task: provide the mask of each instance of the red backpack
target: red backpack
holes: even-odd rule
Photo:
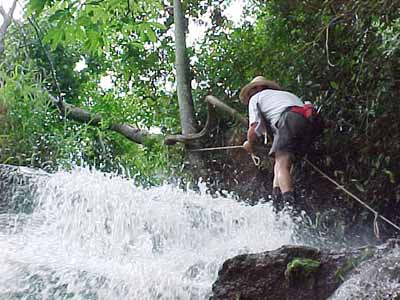
[[[290,111],[301,114],[302,116],[310,122],[312,127],[311,132],[311,133],[313,137],[317,137],[321,135],[325,127],[324,121],[322,117],[312,104],[306,104],[303,106],[294,106],[290,108]]]

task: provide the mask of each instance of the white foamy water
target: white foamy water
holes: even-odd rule
[[[223,262],[228,258],[241,253],[257,252],[275,249],[284,244],[292,243],[293,224],[288,216],[275,217],[269,204],[248,206],[226,198],[214,198],[205,193],[185,192],[171,186],[163,186],[146,190],[135,186],[132,181],[85,169],[76,169],[70,172],[58,172],[39,187],[34,211],[31,215],[15,214],[0,215],[0,299],[139,299],[181,299],[185,300],[206,299],[210,294],[212,285]]]

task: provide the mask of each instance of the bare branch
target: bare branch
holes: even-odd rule
[[[0,7],[0,13],[3,17],[3,18],[7,17],[7,16],[6,12],[5,12],[3,7],[1,5]]]
[[[187,135],[175,135],[167,136],[163,142],[167,145],[173,145],[177,143],[177,142],[186,144],[187,145],[192,144],[196,141],[201,139],[207,135],[215,126],[216,122],[216,118],[215,107],[217,107],[223,111],[227,113],[240,122],[240,124],[246,127],[248,126],[248,120],[244,117],[237,111],[221,101],[217,98],[211,95],[210,95],[205,98],[208,106],[208,114],[206,123],[203,129],[199,133]]]
[[[208,112],[206,124],[200,132],[193,134],[181,135],[169,135],[164,138],[164,145],[173,145],[179,142],[188,145],[192,145],[209,134],[214,127],[215,129],[217,118],[216,120],[215,106],[226,112],[239,121],[241,125],[247,127],[248,120],[235,110],[212,95],[208,95],[205,100],[208,106]],[[108,129],[116,132],[136,143],[143,144],[149,144],[155,142],[161,142],[162,138],[162,135],[148,133],[147,131],[136,128],[128,124],[110,124]],[[101,116],[98,115],[64,102],[63,104],[64,108],[65,116],[68,119],[94,126],[99,126],[102,120]],[[59,107],[59,100],[50,94],[48,92],[48,96],[52,102],[57,107]]]
[[[185,144],[191,144],[209,134],[211,130],[215,127],[216,123],[216,118],[214,106],[208,103],[208,111],[207,120],[205,125],[203,129],[198,133],[186,135],[170,135],[165,137],[164,142],[165,145],[173,145],[177,143],[178,142]]]
[[[243,117],[239,112],[226,104],[217,98],[211,95],[209,95],[206,97],[206,101],[211,104],[225,112],[226,112],[230,115],[235,119],[239,121],[242,125],[246,127],[248,126],[248,122],[247,118]]]
[[[0,8],[0,12],[3,17],[3,23],[0,28],[0,56],[4,51],[4,41],[5,35],[9,26],[11,25],[13,19],[13,15],[16,7],[17,0],[14,0],[10,9],[8,13],[5,12],[3,7],[1,5]]]
[[[14,0],[14,1],[10,9],[8,14],[10,18],[12,18],[16,7],[17,1],[18,0]]]
[[[120,134],[126,138],[134,142],[139,144],[148,145],[155,142],[162,142],[162,135],[155,134],[151,134],[145,130],[139,129],[132,126],[128,124],[110,124],[108,128],[110,130],[116,132]],[[64,102],[65,114],[66,118],[72,120],[76,121],[80,123],[84,123],[93,126],[99,126],[102,120],[101,116],[92,113],[85,110]],[[48,96],[54,105],[58,107],[58,100],[54,97],[48,93]]]
[[[18,0],[14,0],[7,14],[3,7],[4,6],[0,6],[0,13],[3,17],[3,23],[1,27],[2,30],[4,26],[4,29],[5,31],[10,24],[11,24],[14,12],[16,7],[17,1]]]

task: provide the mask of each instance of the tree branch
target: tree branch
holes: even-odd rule
[[[11,18],[12,18],[16,7],[17,1],[18,0],[14,0],[14,1],[10,9],[8,14],[10,19]]]
[[[226,112],[239,121],[241,125],[248,127],[248,120],[238,112],[212,95],[208,95],[205,100],[207,102],[208,108],[207,120],[203,129],[199,133],[184,135],[169,135],[164,138],[164,145],[173,145],[179,142],[188,145],[192,144],[208,135],[216,125],[217,118],[216,117],[215,106]],[[109,130],[116,132],[128,139],[136,143],[147,145],[154,143],[158,143],[162,141],[162,135],[158,134],[151,134],[145,130],[139,129],[127,124],[120,124],[110,124],[108,127]],[[88,111],[64,102],[65,116],[68,119],[94,126],[100,126],[102,119],[100,115],[94,114]],[[59,100],[50,94],[46,93],[54,105],[58,107]]]
[[[3,17],[3,18],[7,17],[7,16],[6,12],[5,12],[3,7],[1,5],[0,7],[0,13]]]
[[[0,6],[0,13],[3,17],[3,23],[0,28],[0,56],[4,51],[4,41],[5,35],[9,26],[11,25],[13,17],[14,12],[16,7],[17,1],[18,0],[14,0],[10,9],[8,13],[7,14],[2,6]]]
[[[145,130],[139,129],[132,126],[128,124],[110,124],[108,128],[110,130],[116,132],[120,134],[126,138],[136,143],[144,145],[149,145],[153,143],[162,141],[162,135],[155,134],[151,134]],[[64,102],[63,104],[65,109],[65,118],[93,126],[99,126],[102,120],[101,116],[92,113],[85,110]],[[55,97],[48,93],[48,96],[54,105],[58,108],[58,101]]]
[[[216,124],[216,116],[214,107],[209,102],[208,105],[208,112],[207,119],[206,123],[204,127],[200,132],[194,134],[182,135],[184,134],[178,135],[170,135],[165,137],[164,142],[165,145],[173,145],[177,143],[178,142],[185,144],[191,144],[207,135],[215,126]]]
[[[210,95],[205,98],[208,106],[208,114],[206,123],[203,129],[199,133],[187,135],[174,135],[166,136],[164,143],[167,145],[173,145],[178,142],[186,144],[192,144],[196,141],[206,136],[215,127],[216,123],[216,119],[215,106],[227,113],[240,122],[240,124],[247,128],[248,124],[248,120],[244,117],[237,111],[221,101],[217,98],[211,95]]]
[[[243,116],[236,110],[226,104],[217,98],[211,95],[206,96],[206,100],[208,103],[213,105],[218,108],[227,113],[242,124],[243,126],[247,127],[248,125],[248,119]]]

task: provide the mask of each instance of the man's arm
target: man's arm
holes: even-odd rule
[[[258,123],[256,122],[250,125],[248,130],[247,133],[247,141],[244,142],[243,146],[246,151],[250,153],[254,152],[253,151],[253,147],[257,140],[256,128]]]

